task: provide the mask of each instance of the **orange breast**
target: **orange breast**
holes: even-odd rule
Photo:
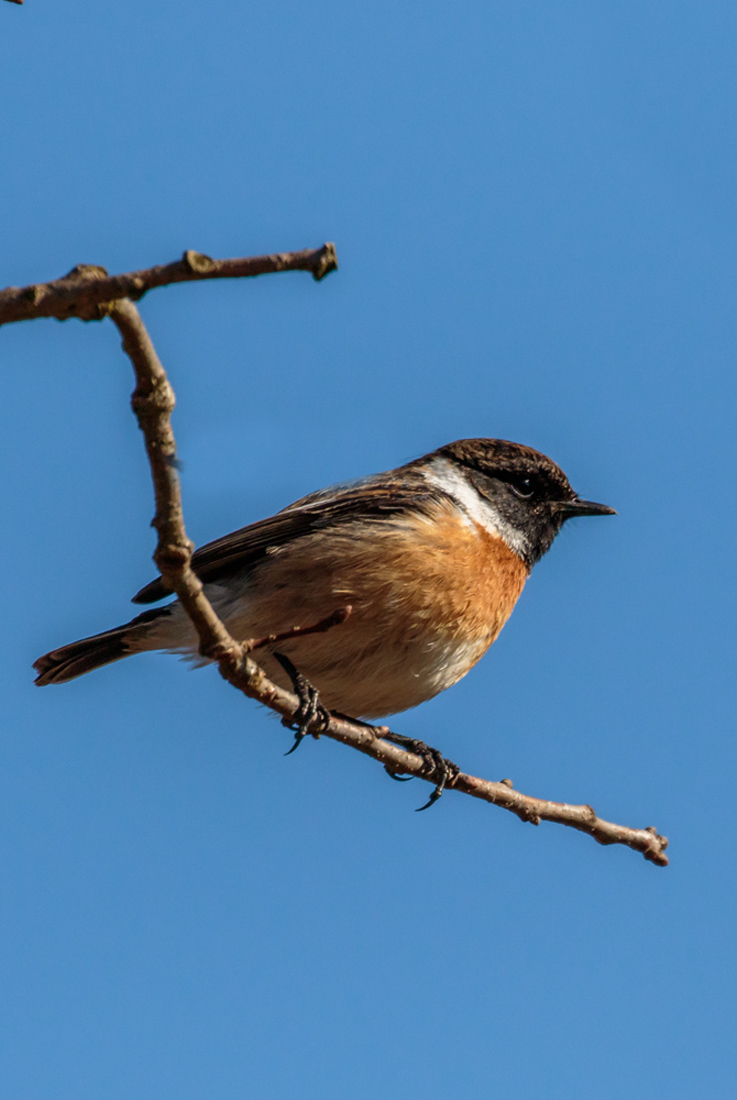
[[[482,643],[485,649],[493,642],[513,609],[528,576],[528,567],[499,537],[495,537],[478,524],[467,522],[451,503],[439,502],[431,515],[408,515],[390,523],[362,523],[311,535],[277,551],[263,568],[256,614],[264,633],[281,630],[286,611],[290,625],[297,621],[317,621],[341,604],[350,604],[354,610],[349,621],[341,630],[344,634],[371,625],[371,634],[385,633],[415,637],[420,632]]]
[[[384,523],[360,522],[312,534],[273,552],[252,576],[247,596],[223,613],[227,624],[237,637],[258,636],[316,622],[340,606],[351,605],[353,611],[345,623],[326,633],[290,642],[281,647],[320,690],[327,706],[352,714],[376,717],[412,707],[456,682],[480,659],[499,633],[519,597],[529,569],[506,544],[479,525],[468,523],[450,501],[439,502],[431,515],[409,515]],[[264,654],[262,659],[267,671],[282,683],[281,669]]]
[[[479,655],[493,642],[511,613],[528,577],[528,567],[503,541],[476,523],[470,524],[450,505],[439,505],[431,516],[413,516],[383,533],[375,543],[370,570],[365,573],[363,594],[377,611],[384,603],[385,613],[403,619],[411,634],[420,629],[448,637],[476,641],[483,647]]]

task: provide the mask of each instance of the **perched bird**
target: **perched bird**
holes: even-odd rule
[[[511,613],[534,564],[547,552],[566,519],[578,516],[615,514],[612,508],[578,498],[562,470],[546,456],[526,446],[502,440],[471,439],[454,442],[394,470],[338,485],[304,497],[275,515],[199,548],[191,563],[217,613],[237,640],[276,634],[323,620],[337,609],[351,607],[350,616],[329,631],[291,639],[259,652],[258,661],[275,682],[290,687],[284,657],[318,689],[323,707],[355,717],[377,718],[413,707],[453,685],[473,667],[493,643]],[[150,650],[167,650],[201,662],[195,630],[177,600],[143,614],[124,625],[53,651],[35,661],[38,685],[62,683],[129,655]],[[172,593],[159,577],[134,596],[135,603],[154,603]]]

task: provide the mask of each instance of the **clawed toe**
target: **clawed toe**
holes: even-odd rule
[[[296,733],[294,743],[285,755],[291,755],[300,745],[307,734],[311,732],[316,736],[326,726],[330,718],[330,714],[320,702],[319,692],[303,674],[299,672],[291,661],[285,655],[274,652],[274,656],[289,675],[293,688],[299,699],[299,705],[292,718],[282,718],[282,725]],[[319,719],[319,724],[314,727],[315,719]]]
[[[300,745],[308,733],[317,736],[324,730],[331,717],[330,712],[321,704],[318,690],[294,665],[283,653],[274,652],[273,656],[281,665],[289,677],[299,701],[299,706],[290,718],[282,718],[282,725],[292,730],[295,735],[294,745],[284,755],[291,755]],[[376,735],[420,757],[423,763],[420,775],[435,782],[435,786],[427,802],[415,811],[420,812],[429,808],[437,802],[446,788],[453,786],[460,773],[458,766],[443,756],[440,751],[428,745],[423,741],[394,733],[384,726],[379,727],[353,718],[349,720],[373,730]],[[399,776],[388,765],[384,768],[391,779],[400,782],[409,781],[413,776]],[[335,717],[344,718],[348,717],[335,711]]]
[[[452,787],[460,773],[460,769],[456,764],[444,757],[439,751],[421,743],[428,753],[418,752],[428,764],[429,770],[428,774],[436,780],[436,785],[427,802],[416,810],[417,813],[428,809],[438,801],[446,787]]]
[[[389,777],[393,780],[397,782],[407,782],[414,778],[413,776],[401,776],[392,771],[387,764],[384,769]]]
[[[423,760],[422,776],[435,780],[436,785],[427,802],[415,811],[420,812],[429,808],[437,802],[446,787],[452,787],[460,773],[458,766],[446,758],[437,750],[420,740],[402,736],[389,731],[382,731],[381,737],[418,756]],[[386,768],[391,777],[401,781],[402,777],[396,776],[390,769]]]

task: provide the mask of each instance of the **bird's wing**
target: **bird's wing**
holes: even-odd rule
[[[405,470],[401,479],[384,474],[324,490],[301,499],[275,515],[250,525],[203,546],[192,555],[191,566],[203,583],[216,582],[234,573],[248,570],[260,562],[272,548],[281,547],[312,532],[346,524],[359,519],[374,522],[386,521],[400,513],[426,511],[439,495],[439,491],[419,476],[409,476]],[[134,603],[144,604],[156,602],[172,593],[160,577],[139,590],[133,598]]]

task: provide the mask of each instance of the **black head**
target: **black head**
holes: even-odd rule
[[[608,506],[580,499],[571,486],[565,474],[551,459],[529,447],[504,440],[486,439],[467,439],[448,444],[429,456],[446,458],[460,467],[477,492],[494,508],[505,525],[521,535],[525,546],[522,554],[530,567],[546,553],[566,520],[576,516],[617,514]]]

